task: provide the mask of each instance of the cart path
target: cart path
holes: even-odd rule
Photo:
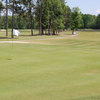
[[[77,35],[63,36],[62,37],[55,37],[56,38],[32,39],[32,40],[20,40],[20,41],[0,41],[0,43],[16,43],[16,44],[30,44],[31,43],[31,44],[37,44],[37,43],[44,44],[44,43],[40,43],[41,42],[35,41],[35,40],[59,40],[59,39],[71,39],[73,37],[77,36],[78,34]],[[46,43],[45,44],[46,44]]]
[[[19,43],[26,44],[30,42],[18,41],[0,41],[0,43]]]

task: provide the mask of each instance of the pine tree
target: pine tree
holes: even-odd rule
[[[1,13],[4,8],[4,4],[3,6],[2,2],[0,2],[0,32],[1,30]]]
[[[8,37],[8,0],[6,0],[6,37]]]

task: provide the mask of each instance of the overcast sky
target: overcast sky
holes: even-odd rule
[[[72,8],[77,6],[78,7],[79,7],[82,13],[87,13],[95,15],[100,14],[100,0],[65,0],[67,1],[67,5],[71,7]]]

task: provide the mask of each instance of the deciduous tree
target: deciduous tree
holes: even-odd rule
[[[76,7],[72,9],[71,18],[71,29],[73,30],[72,33],[73,35],[74,33],[74,31],[78,29],[81,25],[81,23],[82,17],[80,13],[80,9],[77,7]]]

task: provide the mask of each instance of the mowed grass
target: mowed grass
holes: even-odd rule
[[[39,43],[35,44],[13,44],[13,48],[11,44],[0,44],[0,100],[100,100],[100,38],[99,40],[100,35],[100,31],[96,30],[88,30],[86,31],[82,31],[78,32],[78,36],[67,39],[45,40],[31,40],[31,42],[37,41]]]

